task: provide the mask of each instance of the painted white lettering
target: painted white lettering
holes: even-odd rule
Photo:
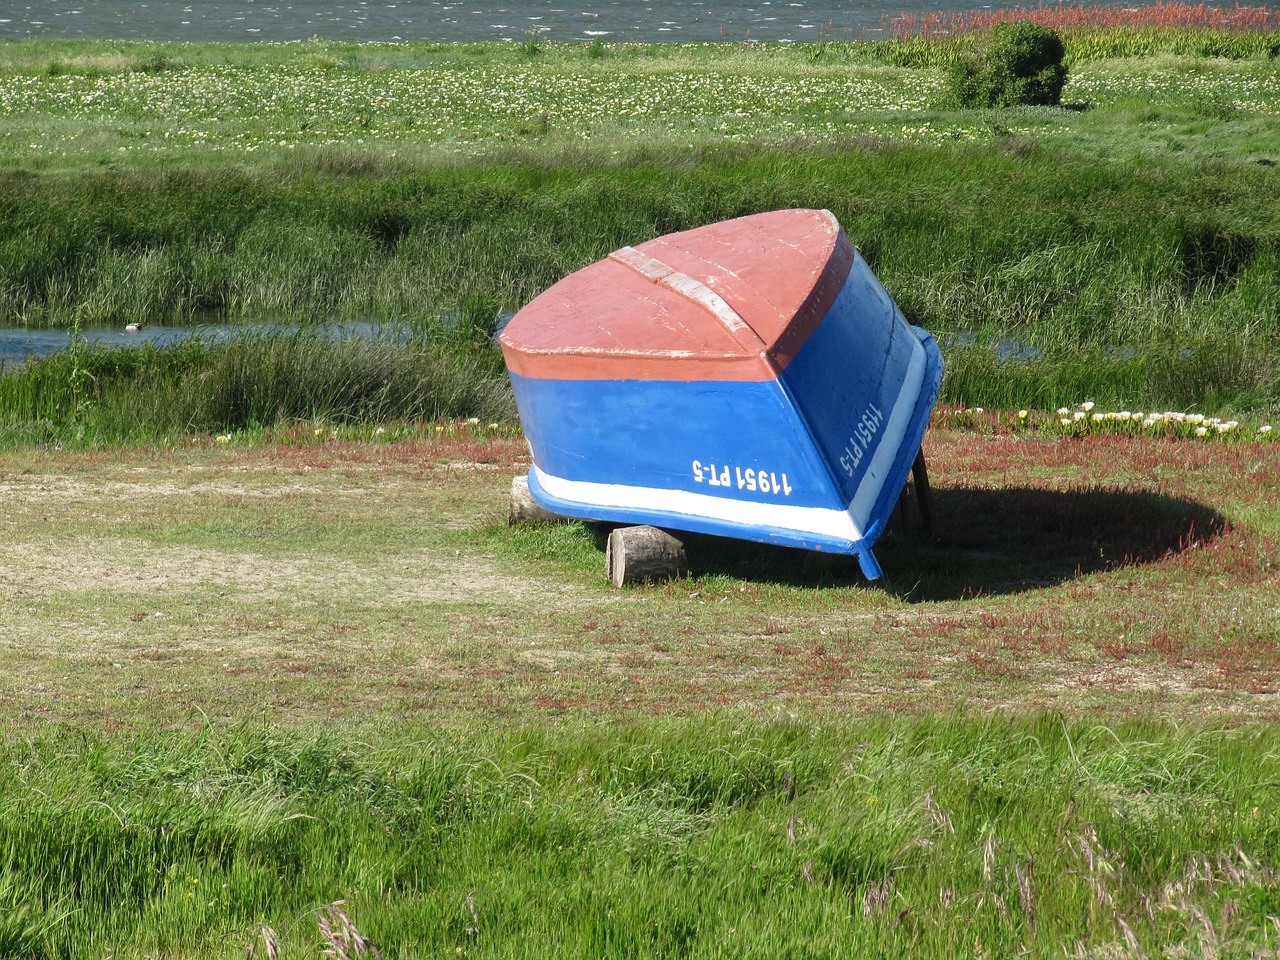
[[[786,474],[757,468],[746,468],[736,465],[721,465],[694,460],[691,463],[691,475],[693,483],[766,494],[790,496],[794,489]],[[861,448],[847,448],[840,461],[842,467],[849,476],[853,476],[853,472],[863,456]]]
[[[854,421],[852,432],[848,439],[839,462],[847,476],[853,477],[858,469],[865,454],[871,449],[877,433],[884,420],[884,415],[880,408],[873,403],[869,403],[858,418]]]

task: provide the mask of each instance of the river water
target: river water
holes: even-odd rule
[[[287,336],[303,332],[336,338],[361,338],[373,340],[403,340],[410,332],[402,325],[371,322],[347,321],[308,325],[305,329],[297,325],[265,323],[167,325],[147,325],[136,331],[128,331],[120,327],[82,329],[79,341],[88,348],[157,346],[166,348],[196,337],[210,343],[236,336]],[[35,329],[19,327],[0,327],[0,372],[13,368],[29,358],[46,356],[71,346],[71,331],[64,329]]]
[[[338,0],[11,0],[0,0],[0,40],[30,37],[146,39],[198,41],[285,41],[317,37],[364,42],[522,40],[534,35],[553,40],[658,41],[742,41],[790,42],[879,36],[883,19],[907,12],[966,10],[990,6],[970,0],[695,0]]]

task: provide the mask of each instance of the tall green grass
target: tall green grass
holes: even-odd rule
[[[174,347],[69,349],[49,357],[33,360],[0,378],[0,440],[14,442],[104,444],[180,437],[195,432],[211,433],[300,422],[373,423],[477,416],[489,421],[512,421],[514,406],[495,352],[456,343],[449,346],[416,340],[380,342],[357,338],[336,340],[305,332],[280,335],[242,335],[220,343],[195,339]]]
[[[1035,352],[1019,341],[989,339],[943,349],[947,364],[942,401],[1002,409],[1051,410],[1089,398],[1112,408],[1179,410],[1193,407],[1206,411],[1230,411],[1243,414],[1274,412],[1280,392],[1280,356],[1271,342],[1243,338],[1237,341],[1197,342],[1193,347],[1155,344],[1143,349],[1074,348],[1068,345]]]
[[[808,49],[610,45],[591,54],[571,45],[539,45],[536,57],[497,45],[414,45],[385,49],[317,42],[279,46],[34,43],[5,49],[0,69],[22,91],[65,73],[152,78],[226,62],[260,80],[271,63],[296,66],[307,90],[334,92],[330,68],[362,81],[390,70],[441,72],[458,81],[489,70],[523,97],[544,94],[556,102],[552,136],[506,116],[471,155],[447,156],[418,101],[401,96],[378,142],[358,143],[363,128],[345,114],[327,119],[342,143],[308,146],[310,101],[294,92],[278,122],[291,131],[288,150],[242,105],[208,122],[210,142],[145,156],[107,148],[129,127],[71,111],[52,118],[31,107],[13,121],[79,141],[104,145],[65,162],[19,151],[0,175],[0,323],[68,327],[203,319],[312,321],[364,317],[406,322],[445,342],[458,325],[482,333],[560,278],[621,246],[731,217],[791,206],[831,208],[907,315],[948,344],[944,400],[983,406],[1052,407],[1086,397],[1130,407],[1274,409],[1280,404],[1280,210],[1274,202],[1276,137],[1267,123],[1266,69],[1204,62],[1126,61],[1098,67],[1076,86],[1098,100],[1074,110],[946,111],[921,105],[932,67],[906,71],[873,66],[874,58],[946,57],[947,43],[979,43],[981,34],[911,39],[874,44],[820,44]],[[138,402],[77,395],[125,380],[52,365],[3,376],[1,411],[12,437],[54,437],[98,417],[88,436],[162,435],[183,428],[222,430],[273,415],[303,418],[331,408],[357,418],[413,405],[368,400],[366,388],[332,402],[317,385],[285,400],[231,400],[226,390],[204,410],[184,395],[201,387],[168,368],[187,362],[151,358],[131,381]],[[746,90],[742,104],[806,131],[795,141],[737,142],[716,135],[690,105],[578,138],[580,81],[599,82],[601,71],[686,86],[701,63]],[[1078,57],[1149,54],[1141,28],[1091,33],[1081,27],[1067,38],[1113,45],[1079,50]],[[878,105],[805,106],[805,86],[855,77]],[[1205,56],[1270,56],[1264,49],[1217,51],[1211,31],[1160,30],[1159,44],[1200,42]],[[423,407],[496,420],[508,404],[459,394],[454,402]],[[265,353],[260,381],[298,382]],[[172,118],[146,134],[152,142],[183,125]],[[116,83],[114,96],[127,106],[137,85]],[[1258,30],[1227,35],[1231,43],[1261,42]],[[880,94],[890,87],[903,97],[891,111]],[[853,132],[813,140],[828,125]]]
[[[513,156],[512,162],[408,169],[373,157],[351,172],[318,155],[263,174],[213,168],[155,177],[107,174],[67,179],[4,176],[0,185],[0,318],[38,326],[187,319],[213,309],[234,318],[428,317],[463,308],[515,309],[566,273],[626,244],[719,219],[791,205],[831,208],[913,319],[938,328],[1046,330],[1091,342],[1178,339],[1189,333],[1274,333],[1280,260],[1280,217],[1270,200],[1275,176],[1269,168],[1182,164],[1107,164],[1014,143],[949,151],[863,143],[844,150],[789,152],[746,150],[683,158],[673,169],[668,156],[621,167],[599,158]]]
[[[1277,810],[1280,746],[1270,728],[1215,730],[1142,724],[1108,728],[1056,718],[997,719],[958,715],[817,723],[723,716],[599,727],[570,725],[453,734],[418,726],[378,732],[376,749],[348,736],[321,736],[259,726],[102,739],[82,732],[50,731],[0,748],[0,763],[13,774],[0,782],[1,939],[8,956],[242,956],[264,924],[279,932],[284,957],[317,956],[317,909],[336,900],[386,956],[559,957],[863,956],[1264,955],[1277,947]]]
[[[984,351],[959,351],[950,360],[946,397],[959,402],[1032,406],[1062,403],[1064,377],[1087,396],[1129,404],[1274,406],[1280,398],[1280,220],[1270,168],[1179,163],[1125,164],[1065,156],[1015,144],[936,151],[928,148],[860,144],[847,150],[737,151],[620,166],[598,158],[515,155],[506,162],[458,167],[405,167],[373,156],[353,167],[325,154],[294,160],[272,173],[198,168],[159,177],[107,174],[65,179],[6,176],[0,186],[0,315],[32,324],[182,320],[213,309],[234,318],[408,317],[439,332],[449,320],[483,331],[561,277],[628,243],[730,217],[794,205],[832,208],[910,320],[940,335],[971,335]],[[995,344],[1011,338],[1052,362],[996,366]],[[213,423],[219,418],[192,410],[193,422]]]

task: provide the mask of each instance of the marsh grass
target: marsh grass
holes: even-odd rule
[[[289,321],[374,316],[430,328],[462,327],[481,337],[499,314],[517,309],[561,277],[627,244],[730,217],[794,205],[831,208],[912,321],[936,332],[974,338],[950,363],[944,397],[957,403],[1049,407],[1054,378],[1065,378],[1072,394],[1114,398],[1117,403],[1187,407],[1274,406],[1280,252],[1272,163],[1280,148],[1269,120],[1280,99],[1268,61],[1169,51],[1114,61],[1079,53],[1064,96],[1080,109],[945,110],[931,105],[942,79],[936,66],[890,67],[879,61],[952,41],[914,36],[881,44],[822,43],[804,51],[775,45],[570,45],[541,42],[532,56],[518,45],[405,45],[383,50],[345,44],[193,45],[33,42],[8,45],[0,61],[14,125],[0,175],[0,321],[33,326],[181,322],[208,316]],[[1021,342],[1045,362],[1003,364],[998,344]],[[1159,36],[1212,40],[1205,31],[1169,28]],[[65,155],[19,144],[68,144]],[[950,39],[971,45],[983,35],[971,30]],[[1119,43],[1137,25],[1104,34]],[[1231,31],[1233,42],[1266,33]]]
[[[947,365],[943,402],[1010,410],[1052,410],[1077,397],[1090,397],[1114,409],[1133,408],[1183,409],[1189,398],[1195,398],[1194,407],[1208,411],[1267,412],[1277,408],[1272,386],[1280,381],[1280,365],[1273,342],[1265,338],[1203,343],[1192,346],[1153,345],[1140,348],[1062,345],[1043,352],[1020,342],[988,338],[987,343],[968,343],[945,351]]]
[[[10,317],[34,324],[182,320],[213,310],[234,317],[406,316],[432,337],[484,340],[501,312],[515,310],[562,276],[624,245],[733,216],[792,205],[832,208],[911,321],[940,334],[961,333],[975,339],[950,362],[944,396],[958,403],[1054,407],[1053,380],[1065,376],[1068,396],[1114,397],[1116,403],[1213,407],[1275,405],[1280,223],[1268,196],[1270,169],[1170,165],[1140,168],[999,146],[958,149],[942,165],[928,148],[864,143],[846,152],[743,150],[667,164],[656,157],[624,168],[586,155],[551,162],[520,153],[492,166],[423,169],[326,153],[291,159],[278,176],[222,171],[147,178],[103,173],[81,183],[9,178],[7,234],[0,230],[0,301]],[[1047,359],[1044,363],[1001,364],[995,345],[1012,338]],[[488,418],[490,408],[458,412]]]
[[[106,348],[71,350],[29,362],[0,378],[0,434],[10,442],[104,444],[224,432],[297,423],[365,424],[475,417],[507,423],[514,418],[514,407],[499,362],[490,349],[416,341],[382,342],[359,338],[337,339],[305,332],[280,335],[240,335],[220,344],[194,339],[174,347]]]
[[[243,957],[267,925],[280,957],[312,956],[317,919],[330,945],[345,943],[350,956],[433,952],[491,957],[590,956],[607,950],[655,957],[774,956],[800,945],[815,956],[903,950],[935,957],[1116,951],[1118,956],[1216,948],[1241,953],[1274,949],[1276,811],[1268,798],[1277,775],[1275,735],[1264,728],[1213,730],[1135,724],[1107,727],[1057,718],[996,719],[964,714],[823,723],[754,719],[730,713],[695,719],[455,733],[416,727],[379,735],[377,750],[353,739],[253,726],[121,739],[54,731],[4,749],[3,763],[29,771],[0,791],[0,843],[10,875],[27,877],[23,888],[6,887],[17,955],[154,952]]]

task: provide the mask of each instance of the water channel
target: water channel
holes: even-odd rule
[[[236,336],[288,335],[303,332],[339,339],[357,337],[373,340],[403,340],[410,330],[402,324],[350,321],[310,325],[255,323],[224,324],[206,323],[190,325],[146,325],[136,330],[126,330],[121,327],[80,329],[80,343],[92,348],[125,348],[146,346],[169,347],[193,339],[216,342]],[[0,328],[0,371],[11,369],[29,358],[47,356],[70,347],[73,333],[67,329],[36,329],[21,327]]]

